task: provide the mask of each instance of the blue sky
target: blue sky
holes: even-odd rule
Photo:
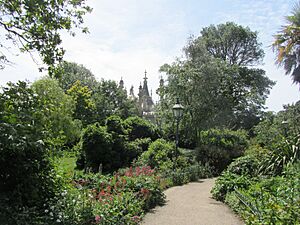
[[[148,73],[149,89],[153,89],[153,94],[158,86],[159,67],[165,63],[170,63],[182,55],[182,49],[191,35],[198,36],[202,28],[210,25],[231,21],[259,32],[259,39],[262,43],[266,54],[263,67],[268,77],[278,83],[272,90],[267,101],[268,110],[277,111],[282,109],[282,105],[299,101],[299,88],[293,84],[289,76],[285,76],[283,70],[274,65],[274,54],[270,47],[273,40],[273,35],[279,30],[281,25],[285,24],[284,17],[289,14],[295,2],[294,0],[187,0],[116,0],[112,1],[106,0],[88,0],[88,4],[94,8],[93,12],[84,18],[91,34],[86,35],[78,33],[74,38],[62,32],[63,46],[67,51],[64,59],[82,64],[93,72],[98,79],[112,79],[118,81],[123,77],[126,87],[134,85],[136,91],[146,69]],[[7,81],[26,80],[34,81],[43,74],[38,73],[38,66],[34,63],[29,55],[20,54],[19,56],[10,55],[15,64],[6,68],[0,72],[0,84],[4,85]]]

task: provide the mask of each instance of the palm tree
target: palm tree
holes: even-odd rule
[[[283,66],[286,72],[286,74],[290,74],[292,76],[294,83],[300,84],[300,2],[295,5],[290,16],[287,16],[286,19],[288,23],[287,25],[283,26],[283,28],[279,33],[275,35],[275,40],[273,44],[273,51],[275,51],[277,55],[276,58],[276,62],[279,66]]]

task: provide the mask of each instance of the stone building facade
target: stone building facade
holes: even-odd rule
[[[145,70],[143,81],[143,85],[140,83],[137,96],[135,96],[134,92],[134,88],[132,85],[129,92],[129,97],[132,98],[136,99],[138,106],[139,111],[141,116],[144,118],[152,121],[155,122],[154,111],[154,106],[155,106],[154,102],[152,98],[152,89],[150,93],[149,90],[147,80],[148,80],[147,76],[147,72]],[[120,88],[124,88],[124,82],[122,78],[119,83]]]

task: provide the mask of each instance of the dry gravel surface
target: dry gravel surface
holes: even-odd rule
[[[244,224],[241,219],[236,216],[226,205],[211,198],[210,191],[214,185],[215,179],[205,179],[197,182],[193,182],[186,185],[171,188],[166,190],[165,193],[167,197],[165,206],[159,206],[152,210],[151,212],[147,213],[142,222],[143,225],[240,225]]]

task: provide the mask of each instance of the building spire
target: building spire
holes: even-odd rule
[[[122,76],[121,79],[119,83],[119,86],[122,90],[124,87],[124,82]]]

